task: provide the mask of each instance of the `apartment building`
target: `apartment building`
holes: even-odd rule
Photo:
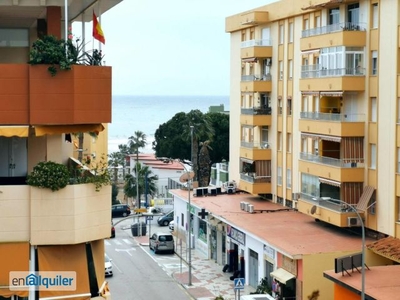
[[[58,72],[53,78],[47,70],[48,66],[28,64],[32,43],[42,36],[53,35],[63,39],[67,39],[67,28],[75,21],[92,22],[92,10],[100,15],[116,6],[121,0],[98,1],[74,0],[67,1],[56,0],[52,1],[1,1],[0,6],[0,199],[1,204],[0,223],[0,246],[2,270],[0,276],[0,299],[88,299],[100,296],[105,289],[104,270],[104,239],[110,237],[111,201],[111,186],[104,186],[97,192],[93,184],[71,184],[57,191],[26,185],[27,176],[39,162],[52,161],[61,164],[76,163],[77,154],[80,150],[93,161],[100,161],[102,154],[107,154],[107,123],[111,123],[111,67],[97,66],[73,65],[71,70]],[[72,289],[50,290],[46,288],[37,290],[33,284],[27,289],[13,289],[9,276],[12,271],[31,272],[55,272],[52,276],[63,276],[64,272],[74,272],[73,281],[76,285]],[[92,139],[86,134],[83,146],[76,143],[78,134],[97,131],[99,137]]]
[[[400,148],[399,35],[399,2],[394,0],[361,0],[357,1],[339,0],[282,0],[226,18],[226,30],[231,38],[230,138],[230,159],[229,178],[236,181],[240,190],[286,207],[339,228],[350,228],[360,233],[365,229],[365,235],[377,241],[366,245],[364,258],[371,270],[361,275],[368,278],[365,288],[350,282],[355,276],[345,276],[340,272],[324,276],[334,283],[334,299],[359,299],[359,295],[367,290],[367,299],[392,299],[394,294],[386,294],[383,276],[374,276],[374,266],[393,276],[400,261],[397,253],[400,248]],[[373,281],[376,286],[368,288]]]

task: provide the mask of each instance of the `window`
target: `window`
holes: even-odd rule
[[[287,169],[286,178],[286,187],[289,189],[291,189],[291,169]]]
[[[378,3],[374,3],[372,6],[372,28],[378,28],[379,18]]]
[[[397,123],[400,123],[400,98],[398,98],[397,101]]]
[[[375,50],[376,51],[372,51],[371,55],[372,59],[371,64],[371,74],[373,75],[377,75],[377,66],[378,62],[377,60],[378,56],[378,52]]]
[[[244,41],[246,41],[246,34],[245,30],[242,30],[241,33],[241,39],[242,43]]]
[[[376,145],[374,144],[370,144],[370,168],[375,170],[376,168]]]
[[[250,31],[250,40],[254,40],[255,39],[255,35],[254,28],[251,28]]]
[[[303,30],[308,30],[309,28],[309,19],[304,19],[303,22]]]
[[[307,140],[308,139],[304,138],[302,140],[302,146],[301,144],[302,150],[301,149],[302,153],[307,153],[308,149],[307,144]]]
[[[287,133],[287,152],[290,152],[288,153],[292,152],[292,137],[291,133]]]
[[[302,107],[301,111],[304,112],[308,112],[308,96],[303,96],[302,99]]]
[[[400,197],[397,197],[397,209],[398,219],[397,219],[399,223],[400,221]]]
[[[290,23],[289,24],[289,43],[293,43],[293,42],[294,36],[293,38],[294,32],[293,33],[294,29],[294,23],[292,22]]]
[[[283,61],[279,61],[279,80],[283,80]]]
[[[283,25],[279,25],[279,44],[283,44],[284,42],[284,27]]]
[[[282,184],[282,167],[279,167],[278,165],[277,170],[277,183],[280,187]]]
[[[315,22],[314,27],[317,28],[321,27],[321,18],[320,16],[316,16],[315,18]]]
[[[292,115],[292,101],[293,100],[289,99],[287,101],[287,113],[288,115]]]
[[[400,148],[397,148],[397,173],[399,173],[400,175]]]
[[[329,12],[329,25],[336,24],[340,23],[339,22],[339,14],[340,12],[338,7],[336,8],[330,9]]]
[[[277,149],[278,151],[282,151],[282,132],[278,132],[278,149]]]
[[[318,176],[315,176],[307,174],[302,173],[301,176],[301,185],[302,193],[312,196],[317,196],[318,198],[320,194],[319,185],[319,180]]]
[[[29,47],[29,33],[28,29],[0,29],[0,47]]]
[[[358,25],[359,23],[359,3],[355,3],[353,4],[349,4],[347,9],[348,9],[347,21],[353,25]]]
[[[370,121],[372,122],[376,122],[377,120],[377,99],[374,97],[370,99]]]
[[[198,233],[198,237],[201,241],[206,242],[207,242],[207,224],[205,220],[199,219]]]
[[[282,112],[282,99],[278,99],[278,114],[280,114],[281,116]]]
[[[293,77],[293,60],[289,60],[288,63],[288,67],[289,79],[291,80]]]
[[[316,139],[314,141],[314,153],[315,155],[319,155],[319,141],[320,140]]]

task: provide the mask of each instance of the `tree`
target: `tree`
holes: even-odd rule
[[[201,149],[200,148],[199,159],[199,187],[207,187],[209,184],[210,180],[211,166],[211,162],[210,158],[209,149],[212,150],[212,149],[209,145],[209,141],[205,141],[205,142],[200,143]]]
[[[229,162],[229,115],[215,112],[211,112],[207,114],[211,122],[211,124],[214,130],[214,136],[212,141],[209,145],[214,149],[210,153],[210,158],[212,163],[222,162],[224,160]]]
[[[128,145],[121,144],[119,145],[118,146],[120,154],[121,152],[122,160],[122,174],[123,172],[122,177],[125,178],[127,163],[127,159],[130,153],[129,154],[129,149]]]
[[[119,166],[120,166],[124,164],[125,159],[122,153],[120,152],[114,152],[108,155],[109,159],[110,158],[108,162],[108,166],[112,168],[113,180],[114,184],[116,185],[118,181],[118,174]]]
[[[135,131],[133,136],[129,137],[128,140],[128,145],[130,152],[131,153],[136,154],[136,163],[135,170],[139,170],[139,149],[144,147],[147,145],[146,136],[143,132],[139,131]],[[140,192],[137,190],[136,194],[138,198],[137,199],[138,206],[140,209]],[[139,175],[136,171],[135,172],[137,179]],[[138,190],[139,186],[137,186]]]
[[[81,163],[83,159],[83,151],[84,151],[83,147],[84,141],[84,137],[85,133],[80,132],[78,133],[74,133],[74,136],[78,137],[78,159]],[[88,132],[87,135],[88,133],[91,137],[96,138],[98,137],[98,133],[94,132]]]
[[[157,188],[156,181],[158,180],[158,176],[153,174],[148,166],[143,166],[140,164],[136,164],[135,168],[135,172],[138,176],[135,177],[131,174],[127,174],[125,178],[124,192],[127,197],[136,197],[136,199],[140,199],[140,195],[145,194],[146,184],[147,179],[147,193],[154,196],[157,192]],[[137,182],[137,178],[139,179]]]
[[[112,184],[112,205],[117,204],[119,204],[119,201],[117,199],[118,194],[119,190],[118,192],[118,187],[114,184]]]

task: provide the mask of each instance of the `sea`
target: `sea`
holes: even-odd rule
[[[128,138],[133,135],[135,131],[141,131],[146,134],[147,146],[140,151],[143,153],[155,153],[152,149],[152,144],[155,132],[161,124],[165,123],[171,119],[174,115],[180,112],[188,113],[192,110],[197,109],[206,114],[209,110],[210,106],[216,106],[223,105],[225,111],[229,111],[229,96],[140,96],[136,95],[130,96],[116,96],[112,95],[112,121],[109,125],[108,152],[110,153],[119,151],[118,145],[128,143]]]

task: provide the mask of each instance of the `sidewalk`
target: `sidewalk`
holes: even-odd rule
[[[192,284],[190,287],[188,284],[189,275],[187,271],[181,273],[177,272],[173,273],[173,278],[184,287],[187,291],[194,299],[203,300],[214,300],[217,296],[222,296],[224,300],[235,300],[234,282],[229,277],[233,274],[228,272],[224,273],[222,270],[223,266],[219,265],[212,260],[206,259],[197,253],[196,249],[192,249],[191,253],[192,269]],[[142,236],[133,238],[143,246],[148,245],[148,236]],[[240,293],[242,295],[247,295],[254,291],[254,287],[246,286]],[[186,245],[182,244],[182,258],[186,259]],[[178,255],[181,255],[181,249],[179,249]]]

